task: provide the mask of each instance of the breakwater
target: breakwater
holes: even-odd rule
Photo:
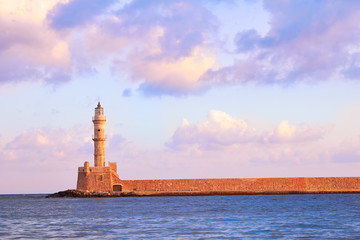
[[[299,178],[245,178],[223,179],[178,179],[156,180],[120,180],[119,182],[122,186],[122,191],[136,193],[140,195],[160,195],[164,194],[179,195],[229,195],[252,194],[268,194],[325,193],[348,193],[360,192],[360,177],[301,177]]]
[[[360,177],[300,177],[298,178],[232,178],[226,179],[175,179],[153,180],[123,180],[117,179],[114,181],[117,186],[121,186],[121,191],[111,191],[107,192],[99,191],[82,191],[70,190],[61,192],[49,196],[58,197],[122,197],[145,196],[198,196],[221,195],[263,195],[302,194],[322,194],[345,193],[360,193]]]

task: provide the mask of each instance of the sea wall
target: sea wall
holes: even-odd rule
[[[309,178],[305,177],[297,178],[240,178],[218,179],[176,179],[154,180],[121,180],[116,172],[117,168],[116,163],[109,163],[109,167],[90,167],[89,162],[85,162],[83,167],[78,167],[78,173],[77,190],[81,191],[98,192],[114,192],[126,194],[145,195],[200,195],[243,194],[276,194],[299,193],[323,193],[360,192],[360,177],[319,177]]]
[[[240,178],[236,179],[180,179],[158,180],[116,180],[117,184],[122,184],[122,192],[135,192],[143,194],[147,193],[152,194],[155,192],[162,193],[167,192],[171,193],[178,192],[209,192],[207,193],[216,192],[250,193],[278,193],[285,192],[289,193],[294,192],[324,193],[329,192],[360,192],[360,177],[316,177],[314,178],[250,178],[244,179]]]

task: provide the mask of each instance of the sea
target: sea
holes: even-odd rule
[[[77,239],[360,239],[360,194],[326,194],[322,195],[274,195],[240,196],[205,196],[173,197],[137,197],[115,198],[45,198],[46,195],[0,195],[0,239],[66,239],[70,238]]]

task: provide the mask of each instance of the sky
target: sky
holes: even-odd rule
[[[106,0],[0,0],[0,102],[1,110],[0,127],[0,193],[47,193],[76,188],[77,168],[88,160],[93,166],[92,116],[99,100],[107,119],[105,130],[106,140],[106,161],[117,162],[120,179],[232,178],[360,176],[360,2],[356,0],[230,0],[226,1],[208,0],[130,0],[126,1]]]

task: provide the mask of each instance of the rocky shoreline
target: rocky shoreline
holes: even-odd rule
[[[282,195],[305,194],[359,194],[360,191],[199,191],[177,192],[95,192],[72,190],[66,190],[51,194],[46,196],[46,198],[98,198],[121,197],[140,197],[163,196],[205,196],[228,195]]]
[[[124,192],[119,193],[99,192],[90,192],[86,191],[70,190],[71,189],[63,191],[62,191],[52,194],[46,196],[46,198],[95,198],[114,197],[120,197],[129,196],[132,194],[122,193]]]

